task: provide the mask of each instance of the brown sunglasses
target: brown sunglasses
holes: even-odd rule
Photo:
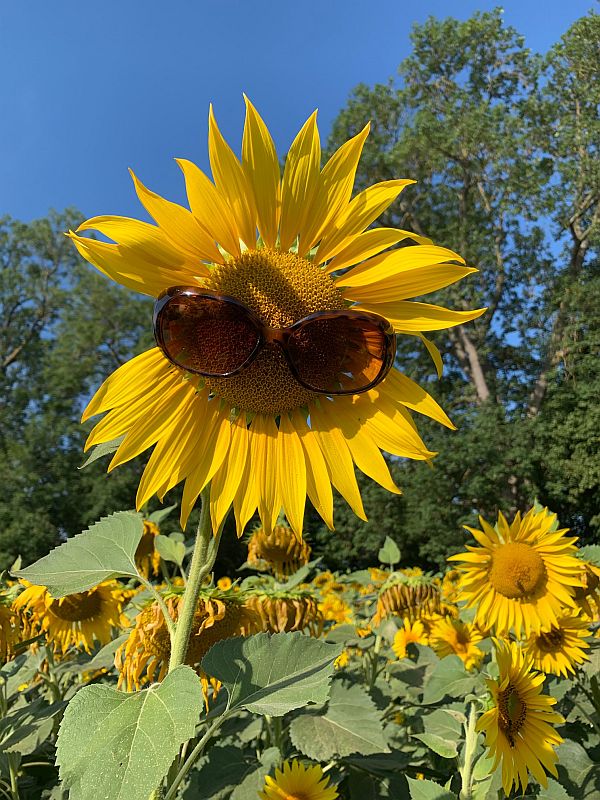
[[[393,363],[396,350],[396,338],[388,321],[376,314],[357,310],[321,311],[311,314],[284,328],[271,328],[253,311],[234,298],[199,288],[176,286],[168,289],[160,295],[155,304],[153,323],[156,342],[169,361],[184,370],[204,376],[221,378],[233,376],[251,364],[265,345],[275,343],[281,347],[293,376],[305,388],[318,393],[339,395],[360,393],[369,390],[385,378]]]

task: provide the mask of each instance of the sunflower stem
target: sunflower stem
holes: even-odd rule
[[[188,578],[188,582],[184,592],[181,611],[176,624],[169,665],[169,672],[185,662],[193,622],[201,587],[205,576],[212,570],[217,554],[224,521],[213,536],[209,505],[210,497],[210,484],[203,489],[201,496],[201,512]]]
[[[477,744],[478,734],[476,729],[477,717],[475,703],[471,702],[470,706],[468,719],[464,727],[465,731],[465,737],[464,760],[463,765],[460,771],[462,785],[459,797],[462,800],[471,800],[472,796],[472,775],[473,765]]]

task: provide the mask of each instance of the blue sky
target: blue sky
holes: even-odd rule
[[[498,2],[422,0],[416,5],[393,0],[365,3],[354,0],[175,0],[105,0],[100,5],[71,0],[3,2],[0,7],[0,63],[2,120],[0,124],[0,212],[27,221],[72,204],[88,216],[111,213],[142,217],[126,168],[131,166],[149,187],[175,200],[183,200],[181,175],[172,158],[185,156],[207,168],[206,139],[208,104],[213,101],[219,125],[237,152],[243,123],[243,90],[250,96],[270,127],[280,153],[284,153],[298,128],[313,109],[317,106],[323,139],[355,84],[381,82],[394,75],[400,61],[410,52],[410,26],[430,16],[468,18],[474,11],[492,9]],[[589,11],[593,0],[510,0],[503,5],[506,20],[525,35],[527,46],[544,53],[576,19]]]

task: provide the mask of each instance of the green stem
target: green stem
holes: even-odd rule
[[[188,646],[201,587],[205,576],[210,572],[215,562],[224,522],[220,526],[219,530],[213,535],[209,506],[210,494],[210,485],[207,485],[201,493],[201,513],[191,562],[189,570],[188,581],[183,597],[181,612],[178,619],[172,645],[169,666],[169,672],[185,662]]]
[[[477,716],[475,707],[475,703],[471,703],[467,722],[464,727],[465,731],[465,740],[464,761],[463,766],[460,770],[462,785],[459,797],[460,800],[471,800],[472,796],[472,773],[474,757],[477,745],[478,735],[476,729]]]
[[[174,800],[179,786],[195,762],[201,754],[206,744],[215,732],[226,719],[228,713],[225,713],[215,721],[198,742],[181,767],[179,771],[170,786],[165,796],[164,800]]]
[[[11,796],[12,800],[20,800],[20,796],[18,786],[18,767],[16,763],[15,754],[11,753],[7,753],[10,778],[10,782]]]

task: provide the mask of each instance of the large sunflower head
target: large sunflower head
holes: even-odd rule
[[[210,323],[210,313],[194,300],[195,311],[183,314],[179,300],[175,301],[172,344],[187,366],[174,366],[161,349],[165,342],[127,362],[105,381],[87,407],[83,419],[107,412],[90,434],[86,448],[125,435],[110,464],[109,470],[154,446],[140,483],[136,506],[184,481],[181,517],[183,525],[204,486],[211,482],[211,516],[216,529],[233,502],[239,534],[257,509],[264,529],[271,530],[282,507],[293,529],[300,535],[307,495],[328,526],[333,529],[333,486],[362,519],[365,515],[354,471],[354,465],[392,492],[399,492],[380,451],[424,461],[433,456],[419,436],[408,410],[416,410],[451,428],[450,419],[427,393],[395,368],[370,388],[366,382],[377,363],[391,363],[393,333],[420,338],[440,368],[440,354],[423,333],[475,320],[483,311],[455,311],[407,299],[446,287],[473,272],[460,255],[404,230],[370,227],[412,180],[386,180],[352,196],[354,179],[368,126],[347,142],[321,167],[321,148],[315,113],[306,122],[291,145],[281,176],[277,153],[266,125],[248,100],[240,160],[223,139],[211,110],[209,118],[209,152],[213,181],[188,160],[177,160],[185,179],[189,208],[177,205],[148,190],[134,175],[137,196],[156,224],[114,216],[94,217],[69,234],[80,254],[107,276],[137,292],[156,297],[176,287],[226,298],[218,327]],[[250,346],[247,324],[239,321],[239,303],[245,307],[244,318],[258,321],[267,334],[233,375],[224,366]],[[297,334],[294,360],[273,333],[318,312],[332,312]],[[349,330],[339,325],[340,313],[349,309],[378,322],[367,334],[355,316]],[[370,350],[376,330],[386,331],[386,355]],[[352,391],[359,376],[364,392],[332,395],[332,374],[344,391]],[[95,230],[113,242],[80,235]],[[232,323],[223,323],[234,302]],[[198,369],[200,343],[204,368]]]
[[[256,565],[261,567],[264,563],[271,570],[277,579],[282,580],[288,577],[295,572],[302,566],[309,562],[311,549],[304,539],[300,538],[287,524],[276,524],[269,533],[261,527],[257,528],[253,533],[248,543],[248,554],[247,563],[251,566]]]
[[[393,573],[383,585],[380,591],[377,602],[377,608],[373,623],[377,625],[388,616],[398,616],[412,620],[419,619],[423,616],[439,613],[440,609],[440,593],[439,589],[431,578],[427,575],[408,577],[401,573]]]
[[[544,675],[531,672],[531,659],[527,657],[517,643],[497,641],[496,648],[499,676],[497,680],[487,680],[492,699],[492,707],[478,720],[478,729],[484,731],[486,745],[489,749],[488,757],[493,758],[493,771],[502,761],[502,781],[505,794],[510,794],[513,784],[525,791],[528,783],[528,769],[538,782],[547,787],[546,769],[557,777],[556,764],[558,758],[553,748],[563,741],[551,725],[565,722],[563,717],[550,709],[557,702],[554,698],[541,694],[544,681]]]
[[[533,660],[534,667],[542,672],[567,677],[569,672],[574,674],[576,666],[589,659],[584,650],[590,647],[585,638],[592,635],[585,621],[575,616],[566,615],[558,618],[557,624],[542,628],[539,632],[531,634],[526,644],[526,650]]]
[[[576,557],[575,538],[566,536],[568,529],[555,529],[556,515],[548,513],[546,509],[539,511],[532,509],[522,517],[518,512],[510,526],[502,513],[499,514],[497,526],[493,528],[480,516],[481,530],[467,528],[479,543],[479,547],[466,545],[469,552],[451,556],[449,560],[459,562],[462,575],[460,594],[469,607],[476,606],[476,621],[500,634],[507,633],[512,627],[519,637],[523,628],[528,636],[533,631],[538,632],[543,626],[554,625],[563,608],[575,606],[573,597],[575,588],[581,585],[581,563]]]
[[[217,642],[231,637],[251,635],[261,629],[260,621],[255,613],[246,606],[238,594],[213,589],[201,592],[195,614],[185,663],[194,668],[199,674],[205,699],[207,704],[210,690],[215,695],[220,687],[220,683],[203,672],[199,665],[207,651]],[[167,674],[171,649],[169,634],[162,611],[157,603],[150,603],[139,613],[127,640],[119,647],[115,655],[115,665],[119,672],[119,686],[124,685],[128,691],[138,690],[147,683],[162,680]],[[182,594],[173,594],[165,600],[172,619],[177,621],[181,608]]]
[[[336,800],[339,796],[337,790],[329,784],[329,778],[324,775],[322,768],[318,765],[305,766],[297,760],[285,761],[281,769],[277,768],[274,777],[266,776],[264,789],[257,794],[263,800]]]
[[[322,630],[323,618],[318,604],[314,597],[308,592],[296,589],[286,591],[280,590],[271,590],[264,587],[259,589],[249,591],[246,595],[246,604],[260,619],[262,630],[272,633],[296,631],[304,631],[314,636],[318,636]]]
[[[441,619],[433,626],[429,638],[429,644],[439,657],[443,658],[449,655],[457,655],[463,662],[467,670],[472,670],[480,664],[484,655],[483,651],[476,644],[484,638],[481,633],[474,625],[447,617]]]
[[[54,599],[45,587],[33,585],[23,581],[25,587],[13,603],[13,607],[21,619],[23,638],[35,638],[41,634],[45,635],[46,643],[53,648],[55,654],[63,655],[72,647],[82,649],[90,653],[96,641],[101,645],[106,645],[111,640],[114,628],[120,627],[123,621],[121,611],[126,600],[126,596],[121,585],[114,581],[106,581],[89,590]]]

